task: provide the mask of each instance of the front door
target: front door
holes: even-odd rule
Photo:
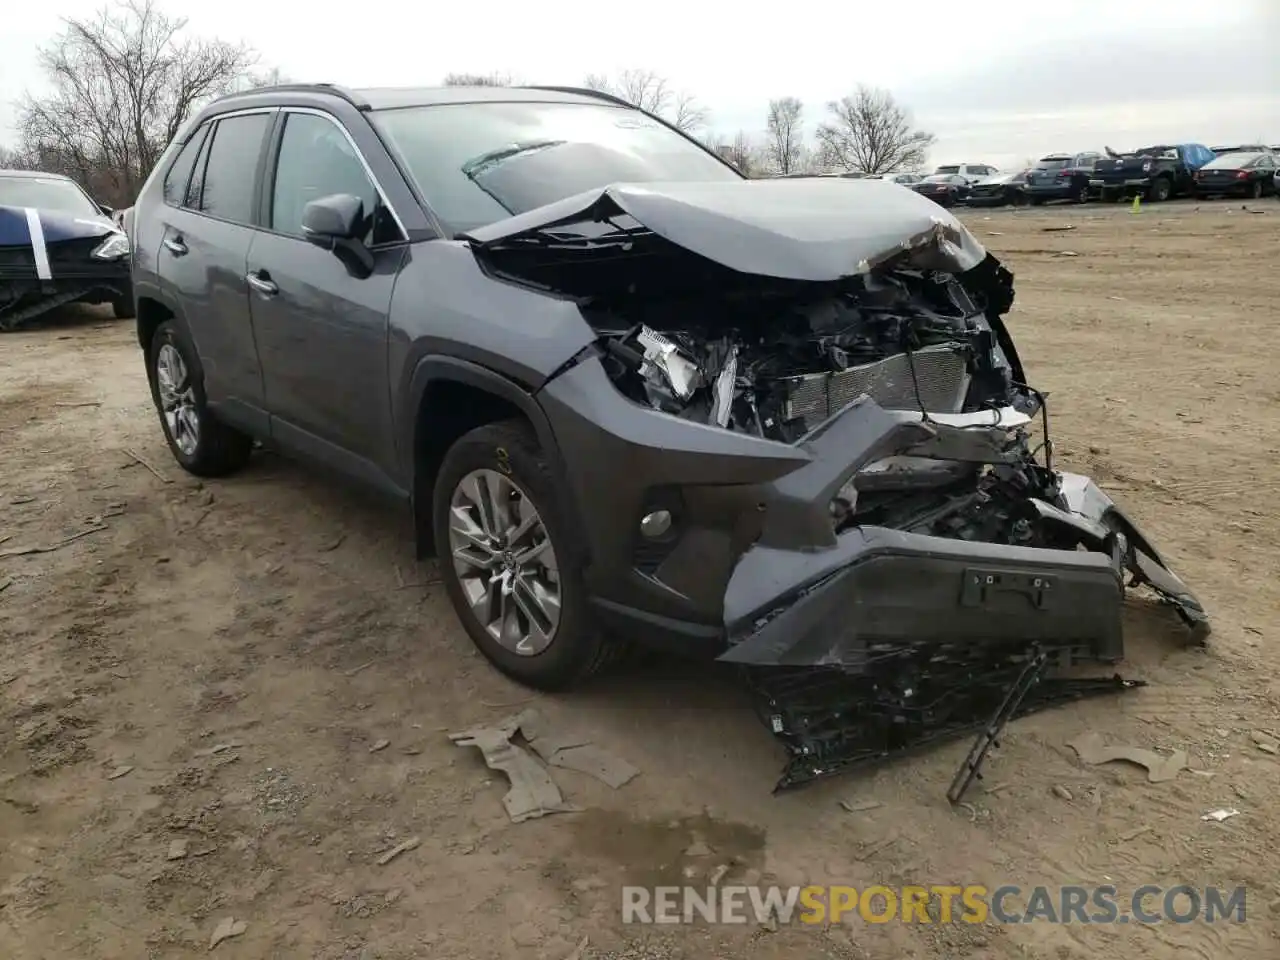
[[[388,313],[394,281],[407,250],[405,240],[351,139],[337,120],[325,113],[285,109],[268,172],[261,225],[249,251],[246,274],[274,437],[317,454],[347,472],[383,486],[393,466],[394,441],[388,378]],[[375,255],[375,271],[366,278],[351,275],[336,256],[306,240],[300,224],[306,203],[332,194],[351,194],[363,200],[368,231],[364,240]]]

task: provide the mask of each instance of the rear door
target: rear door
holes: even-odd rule
[[[388,315],[393,287],[407,250],[406,237],[353,140],[336,117],[318,110],[283,108],[264,183],[261,228],[249,253],[246,271],[254,288],[250,298],[265,379],[273,436],[356,476],[382,486],[393,465],[387,460],[394,449],[388,375]],[[311,243],[302,235],[302,214],[307,202],[336,194],[351,194],[363,200],[367,226],[365,242],[374,255],[375,268],[369,277],[354,277],[334,254]]]
[[[246,259],[253,237],[258,182],[275,109],[230,114],[210,121],[180,152],[164,185],[163,232],[157,255],[157,269],[162,285],[179,309],[198,350],[209,400],[226,418],[258,430],[264,425],[262,380],[249,308]]]

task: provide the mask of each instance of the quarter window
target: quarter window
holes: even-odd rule
[[[362,200],[365,219],[365,243],[371,245],[401,240],[398,228],[370,179],[354,147],[335,121],[314,114],[288,113],[279,148],[268,222],[273,231],[302,238],[303,210],[309,202],[343,193]]]
[[[183,197],[182,206],[192,210],[199,210],[206,167],[213,136],[212,131],[212,125],[210,125],[208,134],[203,138],[203,142]]]
[[[209,125],[205,123],[195,132],[179,152],[169,169],[163,184],[163,196],[166,203],[176,206],[183,205],[187,194],[187,189],[195,163],[207,134]]]
[[[264,136],[269,125],[270,115],[263,113],[228,117],[219,121],[214,131],[203,180],[199,209],[214,217],[247,225],[252,223],[256,172]]]

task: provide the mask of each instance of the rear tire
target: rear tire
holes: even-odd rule
[[[1263,195],[1263,184],[1261,180],[1256,180],[1251,187],[1251,199],[1261,199]]]
[[[1076,202],[1081,204],[1088,203],[1090,198],[1089,184],[1086,182],[1080,185],[1075,198]]]
[[[585,552],[578,533],[560,512],[560,502],[547,458],[529,424],[519,419],[477,427],[455,442],[446,455],[434,483],[432,520],[441,576],[458,619],[481,654],[505,675],[524,685],[546,691],[567,690],[596,674],[623,649],[622,643],[603,637],[589,613],[582,569]],[[487,592],[485,586],[490,572],[499,577],[512,558],[517,574]],[[522,525],[534,516],[528,542],[508,540],[512,525]],[[531,609],[541,616],[552,610],[545,598],[558,595],[554,624],[548,619],[535,626]],[[517,557],[544,542],[538,561],[523,565]],[[485,515],[501,518],[485,529]],[[479,510],[478,499],[499,509]],[[476,560],[496,564],[481,570]]]
[[[1149,202],[1162,202],[1168,200],[1172,193],[1172,181],[1167,177],[1159,176],[1152,183],[1149,189],[1147,198]]]
[[[147,348],[148,374],[152,396],[169,449],[180,466],[189,473],[201,477],[225,476],[241,468],[249,458],[252,446],[250,437],[218,421],[208,406],[197,352],[183,330],[172,321],[166,321],[157,328]]]

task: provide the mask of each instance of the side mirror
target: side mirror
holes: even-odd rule
[[[373,255],[363,242],[365,230],[363,200],[348,194],[333,194],[308,203],[303,207],[302,228],[307,241],[333,252],[352,276],[363,279],[372,273],[375,265]]]
[[[308,239],[327,248],[331,248],[333,241],[358,239],[364,212],[362,200],[350,194],[333,194],[308,203],[303,207],[302,228]]]

